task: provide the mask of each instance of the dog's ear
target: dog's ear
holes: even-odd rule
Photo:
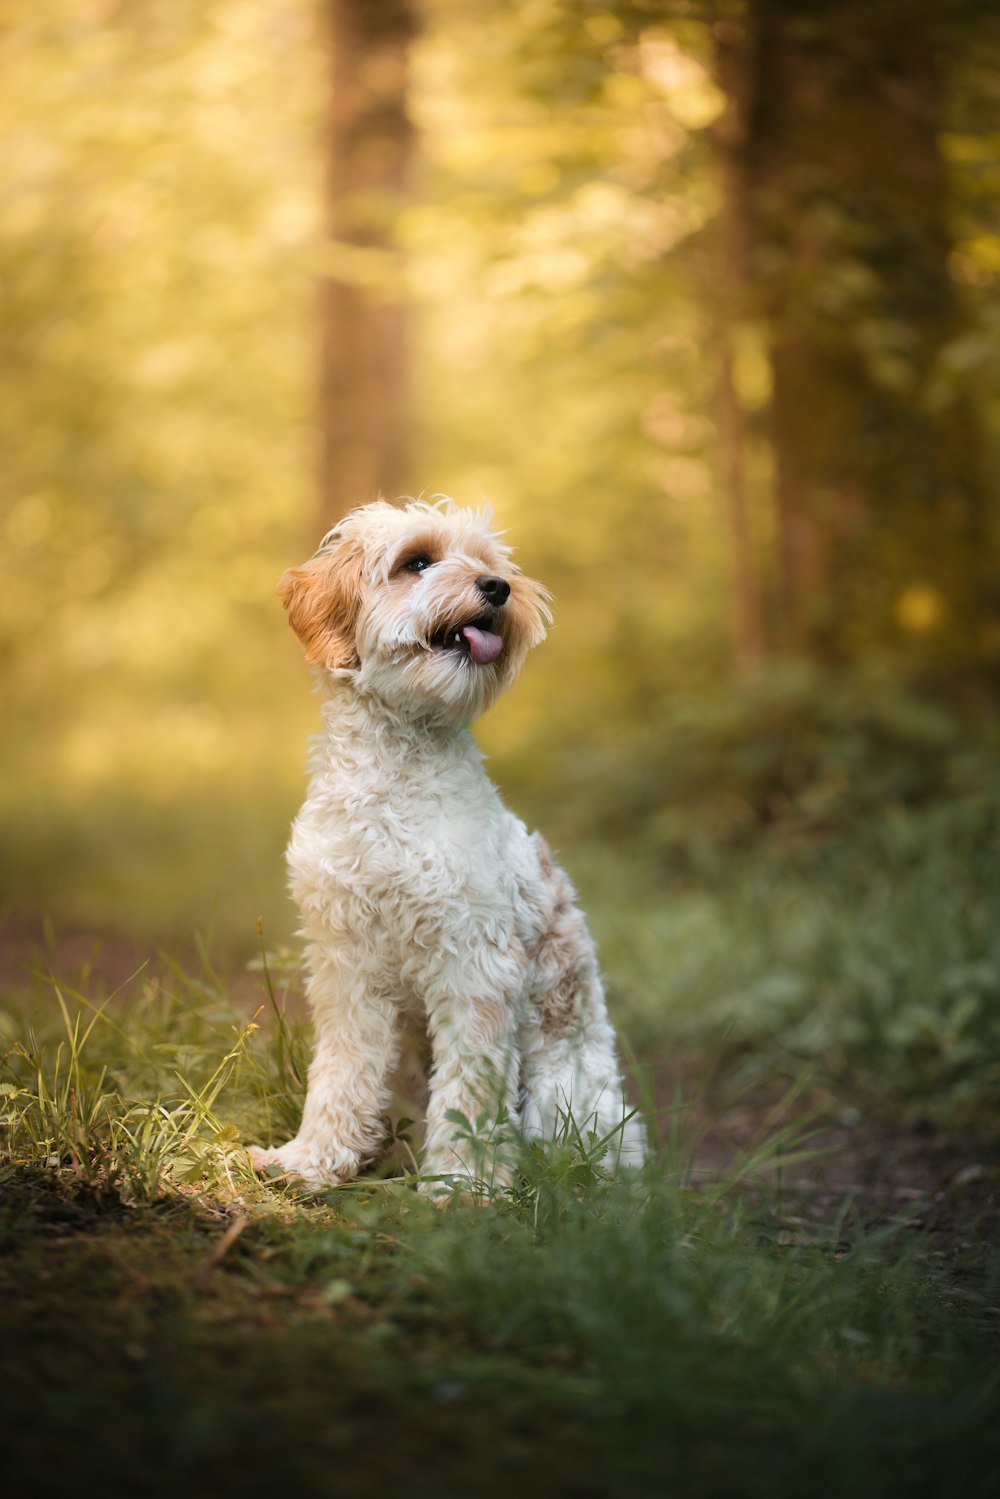
[[[334,669],[354,669],[360,665],[355,643],[355,629],[362,596],[364,551],[360,540],[354,538],[329,551],[321,551],[304,565],[287,570],[278,581],[277,592],[288,614],[289,622],[302,642],[308,661]]]

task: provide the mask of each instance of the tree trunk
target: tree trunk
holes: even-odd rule
[[[731,632],[734,666],[738,676],[747,680],[759,672],[766,654],[762,594],[746,470],[747,421],[734,371],[734,341],[749,313],[746,270],[745,186],[742,179],[741,116],[733,95],[716,131],[724,162],[724,198],[714,245],[716,253],[708,258],[708,285],[705,292],[714,326],[712,345],[719,363],[718,422],[721,487],[729,531],[732,584]],[[734,81],[727,74],[718,80],[724,89]],[[727,55],[720,50],[719,63]]]
[[[730,99],[728,190],[739,195],[748,294],[767,330],[773,379],[770,436],[775,450],[778,557],[786,647],[840,660],[903,631],[959,646],[970,628],[977,582],[984,574],[984,496],[974,415],[960,393],[944,392],[937,376],[940,350],[962,327],[948,271],[947,186],[939,145],[942,89],[931,26],[935,7],[922,0],[880,4],[855,0],[827,9],[809,0],[748,0],[717,27],[720,78]],[[923,608],[906,610],[913,597],[923,599]]]
[[[400,254],[394,243],[394,223],[407,191],[414,136],[406,111],[407,52],[416,27],[410,0],[327,0],[331,39],[331,102],[329,114],[329,242],[321,310],[321,509],[324,528],[353,506],[383,494],[390,498],[408,487],[408,320]]]
[[[720,417],[719,428],[723,486],[730,534],[733,590],[732,627],[734,661],[737,675],[746,681],[759,673],[764,657],[764,638],[745,465],[745,426],[734,378],[731,345],[726,341],[722,345],[719,398]]]

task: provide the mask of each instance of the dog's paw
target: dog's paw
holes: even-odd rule
[[[313,1187],[323,1187],[337,1185],[353,1177],[356,1169],[338,1167],[320,1161],[292,1140],[283,1147],[268,1148],[253,1146],[247,1147],[247,1153],[255,1172],[262,1176],[298,1182]]]
[[[287,1170],[280,1150],[276,1148],[266,1148],[258,1146],[247,1146],[246,1151],[255,1172],[260,1175],[271,1177],[279,1175]]]

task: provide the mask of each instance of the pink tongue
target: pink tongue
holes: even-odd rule
[[[467,625],[461,630],[468,643],[471,657],[478,664],[489,664],[497,658],[503,649],[502,636]]]

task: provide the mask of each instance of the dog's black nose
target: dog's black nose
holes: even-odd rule
[[[505,603],[510,593],[510,584],[501,577],[493,575],[485,575],[477,578],[476,583],[477,588],[492,606],[499,607]]]

